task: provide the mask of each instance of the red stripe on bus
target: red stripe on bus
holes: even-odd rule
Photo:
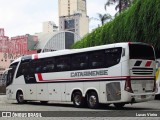
[[[147,62],[145,66],[146,67],[150,67],[150,66],[152,62],[153,61],[147,61]]]
[[[34,59],[38,59],[38,54],[35,54],[34,57]]]
[[[97,80],[97,79],[101,80],[102,78],[102,80],[106,78],[109,79],[116,79],[114,78],[119,79],[125,79],[129,76],[116,76],[102,77],[86,78],[70,78],[66,79],[62,78],[63,79],[57,79],[43,80],[42,76],[39,72],[38,76],[39,74],[38,78],[40,82],[47,82],[60,81],[67,81],[70,80],[72,81],[76,80],[74,81],[79,80]],[[138,79],[145,78],[149,78],[153,79],[155,77],[153,76],[130,76],[131,79],[138,78],[136,79],[140,78]],[[39,77],[40,75],[40,79]]]
[[[37,74],[39,81],[44,81],[42,77],[42,74],[40,73]]]

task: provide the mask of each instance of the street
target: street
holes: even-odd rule
[[[60,119],[60,117],[67,119],[82,119],[82,117],[84,117],[88,119],[103,119],[101,118],[106,119],[106,118],[110,119],[112,118],[110,117],[115,117],[111,119],[116,119],[119,120],[122,116],[124,120],[125,119],[130,119],[132,116],[132,119],[149,119],[147,120],[154,119],[160,119],[159,115],[158,113],[158,117],[153,115],[157,113],[158,112],[159,114],[160,106],[160,101],[158,100],[151,101],[140,103],[138,103],[131,105],[130,104],[126,105],[125,106],[123,109],[118,110],[112,105],[108,106],[104,105],[101,105],[99,109],[79,108],[75,108],[72,103],[60,103],[50,102],[47,104],[42,104],[38,101],[34,102],[29,102],[25,104],[20,105],[15,101],[9,101],[7,100],[5,95],[0,95],[0,110],[1,112],[6,111],[18,112],[22,113],[27,112],[39,112],[39,113],[43,112],[42,117],[43,117],[46,115],[45,119],[51,119],[51,117],[54,117],[54,119]],[[149,113],[154,113],[150,115],[152,116],[141,116],[145,114],[144,113],[147,115]],[[38,120],[41,118],[33,118]],[[17,120],[17,118],[14,114],[14,116]],[[5,119],[9,119],[7,118],[2,118]],[[47,116],[46,114],[47,112]],[[54,116],[53,114],[54,112]]]

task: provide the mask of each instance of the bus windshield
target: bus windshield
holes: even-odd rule
[[[152,47],[148,45],[140,44],[129,44],[130,58],[131,59],[136,59],[151,60],[155,60],[154,53],[154,51]]]
[[[18,63],[19,62],[15,63],[11,65],[10,65],[7,76],[6,86],[10,85],[12,83],[15,72],[16,68],[18,64]]]

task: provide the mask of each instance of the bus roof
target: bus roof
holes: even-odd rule
[[[78,49],[68,49],[55,51],[51,52],[39,53],[38,56],[40,58],[50,57],[54,56],[63,55],[71,54],[84,52],[96,50],[106,49],[107,48],[120,47],[124,47],[128,46],[128,42],[124,42],[126,43],[118,43],[105,45],[90,47]]]
[[[103,45],[90,47],[77,49],[69,49],[54,51],[50,52],[38,53],[38,58],[44,58],[49,57],[62,55],[66,55],[71,54],[84,52],[98,50],[109,48],[120,47],[124,47],[124,48],[128,46],[128,44],[140,44],[149,45],[147,44],[146,44],[138,42],[121,42],[123,43],[118,43]],[[21,57],[17,59],[12,62],[13,63],[20,61],[21,61],[22,57]],[[25,55],[28,56],[32,56],[32,59],[35,54],[32,55]]]

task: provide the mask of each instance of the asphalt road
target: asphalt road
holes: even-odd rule
[[[127,120],[133,119],[138,120],[145,119],[151,120],[153,119],[160,120],[160,100],[148,101],[149,102],[138,103],[131,105],[132,104],[125,105],[125,107],[121,109],[117,110],[113,105],[110,105],[109,107],[105,105],[101,105],[99,109],[79,108],[75,108],[72,103],[62,103],[50,102],[47,104],[42,104],[38,101],[34,102],[29,102],[25,104],[20,105],[15,101],[9,101],[7,100],[5,95],[0,95],[0,112],[1,110],[0,116],[1,116],[2,116],[2,112],[11,112],[13,118],[5,117],[6,113],[3,113],[3,118],[1,117],[0,118],[1,119],[8,119],[6,120],[14,119],[18,120],[19,119],[39,120],[43,119],[48,120],[52,120],[63,119],[72,120],[77,119],[75,120],[90,119],[95,120],[99,119],[120,120],[120,119]],[[37,116],[36,115],[38,116],[33,118],[33,116]],[[26,117],[30,117],[31,118],[26,118]],[[42,117],[42,118],[39,117],[43,116]]]

